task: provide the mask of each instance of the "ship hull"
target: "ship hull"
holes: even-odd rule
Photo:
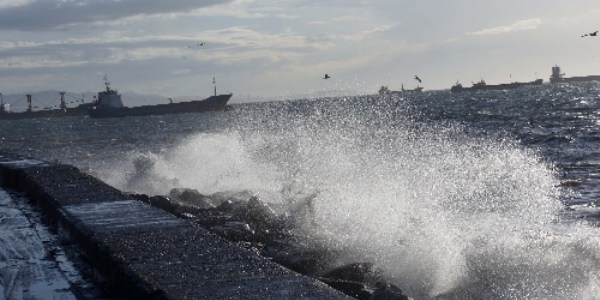
[[[389,90],[386,86],[382,86],[379,91],[379,94],[382,95],[399,95],[415,93],[420,93],[423,91],[423,87],[418,87],[414,89],[407,89],[401,88],[403,89],[399,91],[393,90]]]
[[[568,77],[552,78],[550,78],[550,82],[553,83],[566,83],[577,82],[596,81],[600,81],[600,75],[591,75],[589,76]]]
[[[26,119],[41,118],[45,118],[60,117],[65,116],[65,112],[62,110],[47,110],[45,111],[20,112],[0,113],[0,119],[5,120],[13,120]]]
[[[212,111],[221,111],[227,109],[227,103],[233,94],[227,94],[223,95],[212,96],[203,100],[196,100],[184,102],[133,107],[123,107],[117,108],[99,105],[95,106],[88,110],[88,115],[93,118],[106,118],[136,116],[159,115],[171,114],[194,113]]]
[[[479,85],[471,87],[464,87],[456,85],[451,88],[451,92],[473,91],[486,90],[507,90],[519,88],[525,86],[532,86],[544,84],[542,78],[534,81],[528,82],[517,82],[501,84],[493,85]]]
[[[86,115],[91,106],[91,102],[86,104],[82,104],[76,107],[72,108],[66,108],[66,110],[60,109],[25,112],[0,112],[0,120],[18,120],[23,119],[46,118],[53,118],[69,116],[79,116]]]

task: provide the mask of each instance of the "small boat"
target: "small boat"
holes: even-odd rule
[[[203,100],[195,100],[173,103],[170,98],[170,103],[151,105],[147,105],[135,107],[124,107],[121,96],[117,91],[110,88],[110,84],[105,76],[105,82],[106,90],[98,93],[98,96],[93,106],[88,111],[88,115],[93,118],[106,118],[115,117],[138,116],[174,114],[227,110],[227,103],[233,94],[225,94],[217,95],[215,86],[215,94]]]

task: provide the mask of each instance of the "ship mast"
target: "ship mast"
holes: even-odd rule
[[[107,93],[108,92],[110,92],[110,83],[107,78],[107,74],[105,74],[104,79],[103,77],[105,84]]]
[[[32,95],[30,94],[26,94],[28,105],[27,113],[28,112],[32,112]]]
[[[61,97],[60,100],[60,109],[66,111],[67,108],[64,96],[65,96],[65,93],[66,92],[62,91],[59,93]]]

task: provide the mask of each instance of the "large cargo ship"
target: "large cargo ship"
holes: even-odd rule
[[[423,91],[423,87],[417,86],[416,88],[412,89],[405,89],[403,85],[402,84],[401,90],[397,91],[398,90],[391,90],[386,86],[380,86],[382,87],[378,90],[379,95],[402,95],[408,93],[408,94],[413,93],[420,93]]]
[[[561,72],[560,66],[556,65],[552,67],[552,73],[550,77],[550,82],[553,83],[560,83],[579,82],[592,81],[597,80],[595,81],[600,81],[600,75],[579,76],[573,77],[564,77],[565,74]]]
[[[10,104],[4,102],[2,94],[0,94],[0,119],[9,120],[27,119],[36,118],[46,118],[57,117],[72,116],[85,115],[92,105],[92,103],[84,103],[72,108],[67,107],[65,99],[65,92],[60,92],[60,107],[57,109],[52,109],[34,110],[32,103],[32,95],[28,94],[26,95],[28,107],[26,111],[22,112],[12,112]]]
[[[519,88],[524,86],[539,85],[543,83],[543,79],[538,79],[533,81],[527,82],[516,82],[500,84],[491,85],[487,84],[483,79],[478,82],[473,83],[471,87],[464,87],[458,82],[453,86],[451,87],[450,91],[453,92],[471,91],[486,90],[506,90]]]
[[[105,82],[106,90],[98,93],[97,99],[92,107],[88,111],[88,115],[93,118],[106,118],[115,117],[138,116],[154,115],[175,114],[212,111],[227,110],[227,103],[233,94],[227,94],[217,95],[215,86],[215,94],[203,100],[194,100],[183,102],[161,104],[140,106],[136,107],[124,107],[121,96],[117,91],[110,88],[110,84],[105,76]]]

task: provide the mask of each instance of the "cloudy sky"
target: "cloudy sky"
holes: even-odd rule
[[[600,30],[600,3],[595,0],[353,0],[91,0],[0,0],[0,90],[3,94],[55,90],[79,92],[102,90],[104,73],[108,75],[113,87],[123,93],[132,92],[170,96],[194,96],[203,98],[212,93],[212,78],[216,77],[218,92],[234,92],[233,102],[243,102],[262,98],[279,99],[337,91],[344,93],[375,93],[380,85],[387,85],[392,89],[416,87],[415,75],[419,75],[426,90],[447,89],[458,80],[465,84],[484,78],[489,83],[548,79],[552,65],[559,64],[568,75],[600,74],[600,36],[581,38],[582,34]],[[322,79],[327,72],[332,79]]]

